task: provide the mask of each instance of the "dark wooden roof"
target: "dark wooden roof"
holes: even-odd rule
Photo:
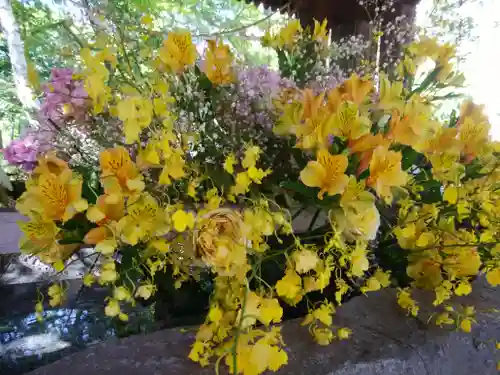
[[[362,21],[368,21],[373,17],[372,10],[359,5],[357,0],[246,0],[246,2],[252,2],[257,5],[263,4],[267,8],[275,10],[281,9],[285,12],[296,14],[304,25],[312,24],[314,19],[321,21],[325,18],[327,18],[330,26],[352,24]],[[395,12],[390,14],[394,17],[403,13],[408,13],[402,9],[408,6],[413,8],[421,0],[395,0]]]

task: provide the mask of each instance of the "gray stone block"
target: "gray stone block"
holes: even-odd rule
[[[418,319],[408,317],[396,304],[395,290],[384,290],[355,298],[339,308],[334,320],[337,325],[350,327],[353,331],[352,338],[345,341],[333,342],[330,346],[322,347],[313,342],[305,327],[300,327],[298,319],[283,323],[283,333],[290,362],[277,374],[303,375],[496,375],[495,340],[500,340],[500,321],[497,315],[487,311],[493,307],[500,307],[500,291],[490,287],[483,282],[476,282],[474,294],[460,299],[462,303],[475,305],[480,312],[477,317],[479,324],[475,325],[471,334],[465,334],[427,325],[424,317],[429,314],[430,296],[422,292],[419,297],[422,302],[422,317]],[[202,368],[186,358],[193,340],[194,333],[181,333],[178,328],[101,343],[30,373],[30,375],[50,375],[69,372],[73,375],[163,375],[214,374],[214,366]]]

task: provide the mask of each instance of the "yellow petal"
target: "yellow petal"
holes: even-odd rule
[[[126,183],[128,188],[133,191],[143,191],[145,187],[145,185],[143,181],[139,179],[128,179]]]
[[[91,206],[87,211],[86,215],[88,220],[94,223],[99,222],[105,219],[107,217],[106,216],[98,207],[94,206]]]
[[[457,187],[449,185],[446,189],[445,189],[443,197],[444,200],[451,204],[456,204],[458,197],[458,191]]]
[[[326,175],[326,171],[324,167],[320,163],[316,161],[309,161],[306,167],[301,171],[300,176],[301,181],[307,186],[312,187],[321,187],[325,181]]]

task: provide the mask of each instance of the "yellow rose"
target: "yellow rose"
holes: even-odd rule
[[[214,267],[227,270],[230,267],[246,264],[245,242],[241,232],[242,221],[241,216],[237,211],[227,208],[222,208],[211,211],[203,216],[196,225],[194,232],[194,243],[196,254],[206,264]]]

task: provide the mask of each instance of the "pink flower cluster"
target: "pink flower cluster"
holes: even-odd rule
[[[78,120],[84,119],[87,111],[87,101],[88,95],[83,86],[83,82],[73,78],[73,70],[69,68],[52,68],[50,81],[44,87],[45,97],[40,109],[40,114],[42,119],[50,122],[57,126],[63,125],[65,121],[73,119]]]
[[[4,158],[9,164],[20,167],[27,171],[31,171],[36,166],[37,158],[39,155],[49,150],[51,146],[50,143],[50,139],[45,137],[45,134],[41,132],[32,132],[18,139],[12,141],[7,147],[2,150]]]

